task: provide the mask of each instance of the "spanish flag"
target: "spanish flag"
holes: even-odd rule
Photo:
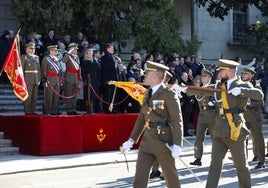
[[[10,82],[13,86],[13,90],[16,96],[23,101],[25,101],[28,97],[28,92],[26,84],[24,79],[23,72],[21,64],[19,48],[19,34],[17,34],[13,42],[6,59],[2,68],[1,72],[4,70],[6,73],[10,81]]]
[[[137,100],[141,105],[143,101],[143,97],[147,89],[140,85],[136,83],[132,82],[113,81],[111,81],[107,84],[112,84],[116,86],[117,87],[124,89],[132,98],[136,100]]]

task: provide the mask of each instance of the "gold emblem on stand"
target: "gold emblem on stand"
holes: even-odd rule
[[[97,138],[100,143],[102,143],[103,139],[104,140],[106,136],[107,135],[103,133],[104,131],[101,127],[99,130],[99,134],[97,134]]]

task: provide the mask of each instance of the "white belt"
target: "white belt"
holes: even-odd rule
[[[25,70],[25,73],[38,73],[38,70]]]

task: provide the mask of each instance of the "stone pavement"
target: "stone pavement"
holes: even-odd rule
[[[0,179],[10,175],[23,174],[27,172],[41,172],[49,170],[68,169],[75,171],[78,167],[100,169],[102,176],[101,178],[93,172],[87,185],[87,187],[108,187],[112,188],[125,187],[131,187],[135,171],[135,163],[137,156],[137,150],[131,150],[127,155],[130,171],[127,173],[126,165],[124,156],[118,151],[94,152],[90,153],[74,154],[65,155],[43,156],[22,155],[0,156]],[[188,163],[194,160],[193,153],[193,147],[194,137],[188,138],[184,142],[184,147],[180,159],[182,160],[176,159],[176,165],[181,183],[184,188],[200,187],[204,187],[205,185],[207,174],[209,169],[211,144],[209,137],[207,136],[205,140],[204,155],[202,160],[203,164],[201,167],[191,166]],[[224,163],[224,166],[221,177],[219,187],[224,188],[238,188],[236,173],[232,160],[228,159],[229,153],[227,153]],[[256,163],[249,162],[252,178],[252,187],[261,188],[268,187],[268,167],[256,170],[254,167]],[[148,187],[165,187],[165,182],[158,179],[149,180]],[[250,139],[249,146],[249,160],[253,159],[252,148],[252,143]],[[202,183],[197,180],[188,168],[190,168],[198,177],[202,182]],[[267,161],[266,164],[268,166]]]

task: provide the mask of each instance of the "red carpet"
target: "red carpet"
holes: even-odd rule
[[[69,154],[98,151],[118,150],[119,146],[128,138],[136,120],[138,114],[116,114],[112,115],[102,114],[97,114],[95,115],[87,115],[69,116],[65,115],[57,116],[44,116],[40,115],[26,116],[0,116],[0,131],[4,131],[5,138],[12,139],[13,146],[19,147],[22,154],[39,155]]]

